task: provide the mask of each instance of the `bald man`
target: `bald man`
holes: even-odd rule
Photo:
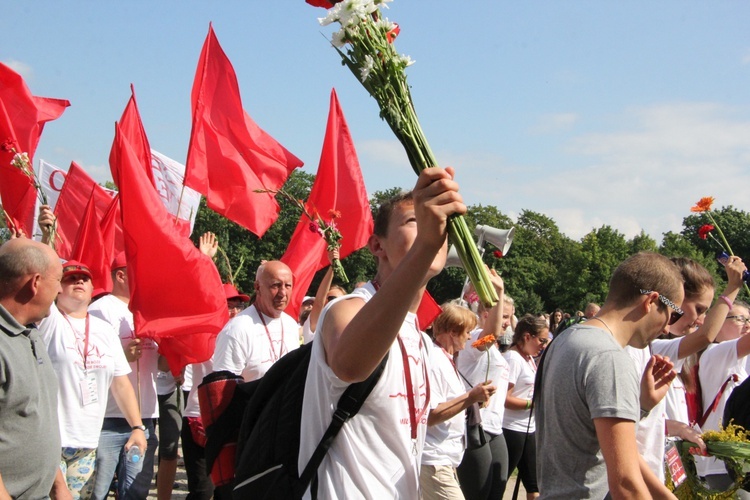
[[[49,246],[24,238],[18,238],[3,244],[0,251],[0,498],[44,498],[51,494],[61,498],[70,496],[59,468],[61,456],[61,445],[57,412],[57,379],[43,342],[35,325],[49,314],[51,304],[61,290],[62,267],[56,254]]]
[[[261,378],[279,358],[288,352],[299,347],[299,327],[296,321],[284,312],[289,303],[293,285],[293,276],[289,266],[279,261],[267,261],[258,268],[254,286],[256,297],[254,304],[229,321],[218,335],[213,360],[213,368],[214,372],[227,370],[237,375],[241,375],[246,382]]]

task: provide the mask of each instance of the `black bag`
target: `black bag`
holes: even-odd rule
[[[480,411],[478,403],[474,403],[466,408],[466,431],[467,441],[466,446],[468,450],[478,449],[487,443],[486,436],[482,424]]]
[[[311,343],[290,352],[277,361],[261,379],[246,384],[250,398],[245,411],[239,434],[233,497],[237,499],[300,499],[312,482],[313,499],[315,498],[317,469],[344,423],[356,414],[381,376],[388,358],[387,353],[378,368],[365,381],[349,385],[339,400],[332,421],[302,473],[298,471],[301,417],[305,385],[312,347]]]

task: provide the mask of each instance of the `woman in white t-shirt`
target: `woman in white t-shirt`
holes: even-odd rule
[[[493,395],[496,389],[490,382],[483,382],[466,391],[457,369],[454,358],[464,347],[477,323],[476,317],[472,311],[459,305],[446,304],[442,306],[443,312],[433,321],[433,341],[436,347],[430,350],[430,366],[431,396],[437,405],[428,415],[428,428],[421,460],[420,483],[423,499],[428,500],[446,499],[463,500],[464,496],[459,485],[456,469],[461,462],[465,448],[465,409],[475,403],[483,403]]]
[[[505,412],[503,424],[503,431],[508,449],[510,475],[517,466],[528,500],[539,496],[536,477],[535,424],[531,411],[536,373],[536,364],[534,359],[539,357],[549,341],[549,329],[546,322],[543,318],[527,314],[518,320],[515,330],[512,347],[503,355],[510,366],[508,389],[505,401]]]
[[[42,321],[39,327],[58,379],[58,414],[62,446],[60,466],[73,498],[89,498],[93,492],[95,456],[110,388],[134,430],[125,448],[138,446],[143,454],[146,449],[146,439],[135,394],[127,376],[130,370],[117,334],[109,324],[88,314],[87,310],[93,292],[92,275],[87,266],[75,261],[69,261],[64,264],[61,291],[47,318]]]

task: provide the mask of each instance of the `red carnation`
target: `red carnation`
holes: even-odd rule
[[[400,28],[398,24],[393,22],[394,26],[395,27],[386,33],[387,41],[392,44],[395,39],[400,33]]]
[[[306,0],[306,3],[316,7],[320,7],[324,8],[329,9],[335,5],[337,3],[341,1],[342,0]]]
[[[494,256],[499,259],[503,258],[504,256],[502,252],[503,251],[497,250],[496,249],[493,253]]]
[[[8,138],[0,145],[0,149],[3,151],[10,153],[15,152],[15,142],[12,138]]]
[[[715,228],[713,225],[707,224],[699,228],[698,233],[699,237],[704,240],[706,240],[710,232],[714,230]]]

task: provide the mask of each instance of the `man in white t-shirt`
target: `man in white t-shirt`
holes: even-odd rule
[[[430,168],[421,172],[413,193],[403,194],[382,204],[375,218],[374,233],[367,244],[379,264],[376,275],[369,284],[331,302],[322,312],[316,339],[313,343],[303,402],[299,468],[304,468],[331,420],[336,402],[349,384],[366,380],[388,354],[384,371],[357,415],[346,422],[317,471],[317,498],[336,498],[359,499],[367,498],[412,499],[419,498],[419,468],[430,406],[428,344],[424,342],[416,319],[416,312],[428,281],[442,270],[447,255],[446,224],[448,216],[466,211],[451,169]],[[309,488],[304,498],[311,498]]]
[[[277,360],[290,351],[299,347],[299,325],[293,318],[284,312],[291,296],[293,284],[293,276],[289,267],[281,261],[268,261],[258,268],[254,285],[256,296],[255,303],[230,320],[217,337],[215,353],[212,359],[214,372],[228,371],[241,376],[247,382],[261,378]]]
[[[113,292],[92,303],[89,307],[90,314],[107,322],[117,331],[127,360],[132,371],[128,376],[138,398],[147,444],[143,459],[136,462],[126,460],[124,447],[132,430],[110,391],[106,412],[97,450],[94,498],[105,499],[116,471],[118,479],[118,490],[120,498],[145,498],[148,494],[154,471],[154,455],[158,446],[154,423],[159,416],[156,383],[158,372],[158,356],[157,345],[150,339],[136,338],[133,317],[128,307],[130,296],[125,255],[122,251],[115,259],[112,266]]]

